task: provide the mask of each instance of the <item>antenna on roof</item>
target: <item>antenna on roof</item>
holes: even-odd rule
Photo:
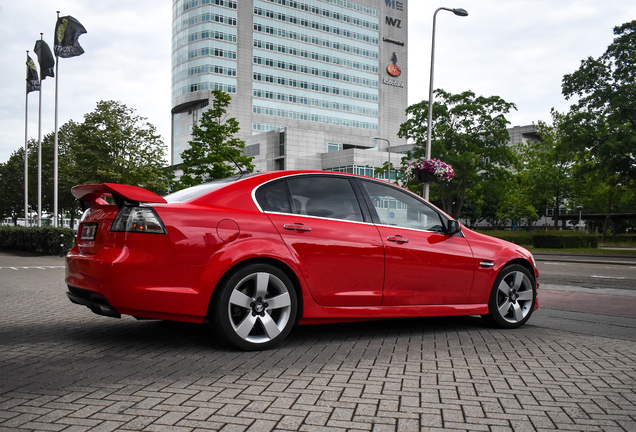
[[[251,171],[247,171],[242,169],[240,166],[232,156],[228,154],[229,157],[237,168],[239,172],[239,175],[242,176],[242,175],[251,173]]]

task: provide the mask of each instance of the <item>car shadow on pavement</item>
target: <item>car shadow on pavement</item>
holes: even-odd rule
[[[22,382],[39,370],[51,377],[50,370],[56,372],[49,385],[53,388],[79,382],[83,385],[93,382],[143,382],[161,379],[198,379],[249,373],[289,373],[370,362],[374,364],[382,363],[403,362],[413,359],[436,361],[437,357],[459,350],[464,353],[492,352],[492,342],[503,341],[508,351],[512,343],[523,348],[524,342],[533,330],[527,326],[511,331],[490,329],[480,317],[416,318],[338,324],[297,326],[280,347],[265,351],[244,352],[223,344],[208,323],[202,325],[163,321],[138,321],[128,317],[121,320],[102,318],[89,322],[58,322],[45,326],[35,324],[10,326],[0,330],[1,371],[11,371],[13,381]]]
[[[86,348],[107,348],[117,351],[129,348],[149,350],[155,348],[179,350],[187,349],[219,351],[239,351],[221,340],[209,323],[199,324],[157,320],[137,320],[131,317],[125,317],[120,320],[96,316],[94,321],[73,322],[55,321],[43,326],[41,322],[8,324],[0,330],[0,346],[35,344],[45,342],[53,342],[73,345],[84,344]],[[488,328],[488,324],[478,316],[464,316],[460,317],[440,317],[392,319],[346,323],[306,325],[296,326],[280,347],[294,347],[324,345],[335,343],[354,342],[371,344],[375,341],[382,341],[388,338],[418,338],[434,336],[438,332],[460,332]]]

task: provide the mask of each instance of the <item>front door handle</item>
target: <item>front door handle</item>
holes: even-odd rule
[[[388,235],[387,240],[390,241],[398,243],[408,243],[409,240],[406,238],[399,235],[395,235],[397,236],[389,236]]]
[[[304,232],[311,231],[311,227],[298,223],[293,223],[295,224],[284,224],[283,227],[285,229],[295,231],[299,231]]]

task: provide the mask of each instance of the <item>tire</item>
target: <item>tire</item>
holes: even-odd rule
[[[535,279],[528,269],[521,265],[517,264],[512,264],[506,266],[501,270],[496,279],[493,286],[489,301],[489,315],[486,317],[489,322],[493,323],[499,327],[508,329],[517,328],[521,326],[527,322],[533,312],[537,294]]]
[[[270,349],[281,343],[291,330],[295,323],[298,305],[295,289],[292,283],[285,273],[276,267],[268,264],[251,264],[237,271],[217,288],[220,292],[213,303],[211,320],[217,331],[224,337],[226,341],[241,349],[250,351]]]

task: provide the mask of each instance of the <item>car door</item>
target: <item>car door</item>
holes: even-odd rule
[[[317,303],[326,306],[367,306],[380,305],[382,300],[384,268],[384,253],[383,244],[376,227],[371,220],[368,210],[362,211],[355,192],[353,181],[346,177],[333,175],[297,175],[261,186],[255,194],[260,208],[267,213],[291,252],[296,256],[298,263],[311,294]]]
[[[469,244],[462,235],[449,236],[445,234],[443,218],[434,208],[406,191],[380,182],[361,180],[362,187],[368,194],[370,210],[375,213],[376,222],[385,247],[385,280],[382,305],[430,305],[463,304],[469,303],[473,277],[473,255]]]

